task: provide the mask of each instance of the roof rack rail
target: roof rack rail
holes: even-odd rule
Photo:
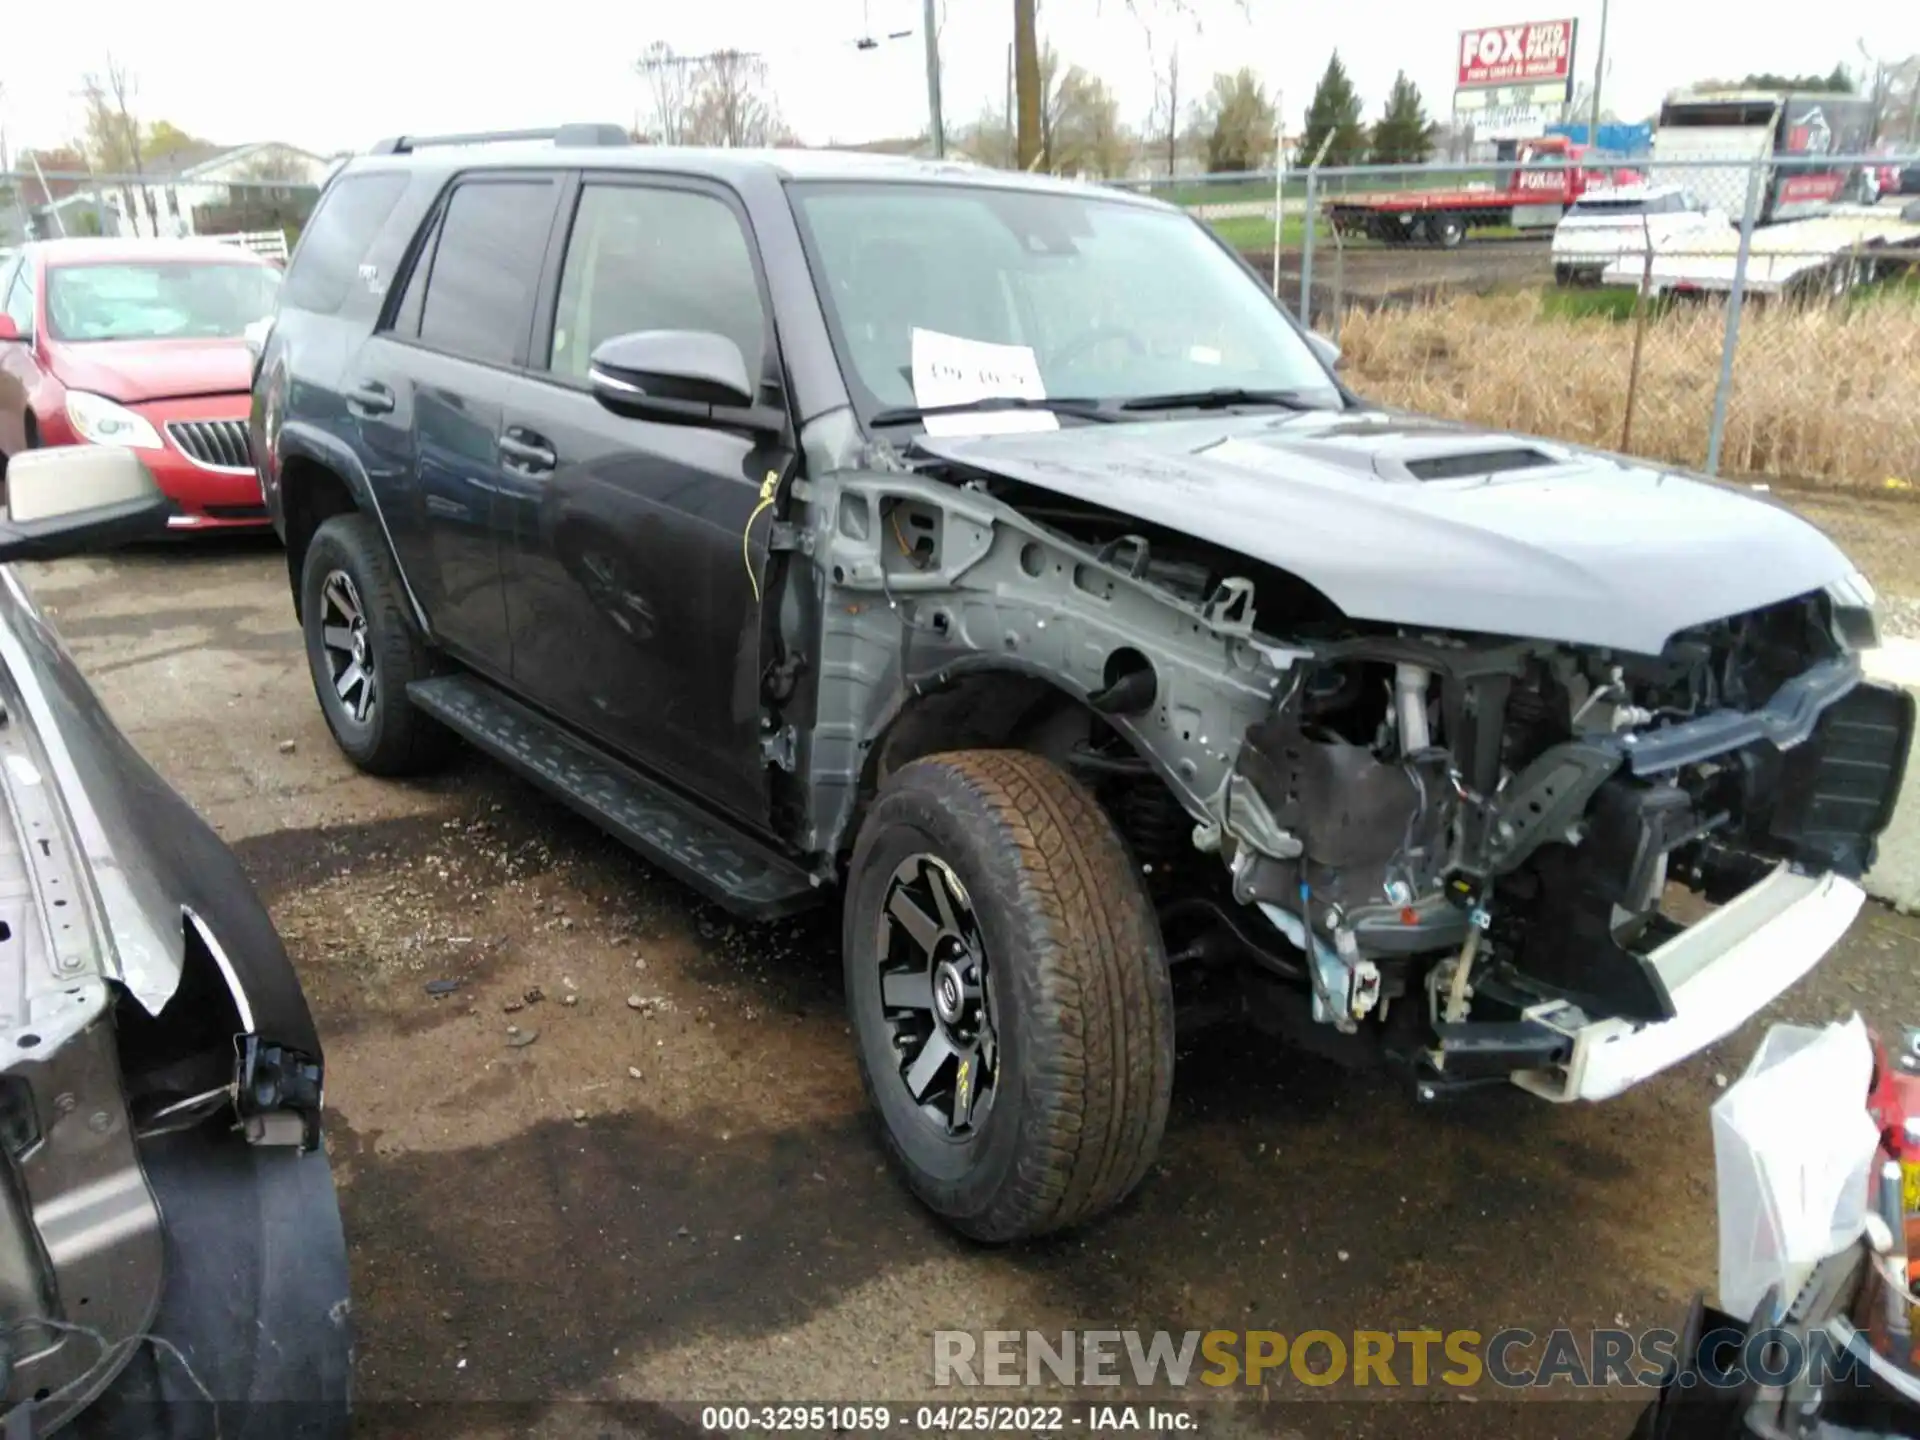
[[[377,155],[406,154],[421,148],[532,141],[549,141],[559,147],[595,147],[624,146],[632,143],[629,132],[617,124],[588,122],[562,125],[554,128],[391,137],[377,142],[369,153]]]

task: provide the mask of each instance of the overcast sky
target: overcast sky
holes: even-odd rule
[[[382,134],[538,126],[564,120],[632,121],[646,103],[631,61],[654,39],[687,53],[732,46],[766,54],[786,119],[807,142],[866,140],[924,130],[927,99],[917,0],[702,0],[697,6],[652,0],[539,0],[539,4],[446,6],[391,0],[262,5],[256,0],[94,0],[73,6],[18,0],[0,34],[0,118],[11,146],[55,144],[79,130],[79,79],[112,55],[138,76],[137,113],[225,143],[275,139],[323,152],[362,148]],[[1183,89],[1196,96],[1212,72],[1250,63],[1283,92],[1292,130],[1331,51],[1338,46],[1372,115],[1398,68],[1408,70],[1436,114],[1448,110],[1459,29],[1573,15],[1581,20],[1577,70],[1591,76],[1599,0],[1562,5],[1511,0],[1246,0],[1190,0],[1187,20],[1170,0],[1042,0],[1041,32],[1069,60],[1102,74],[1119,94],[1128,123],[1139,124],[1153,101],[1149,49],[1181,46]],[[1828,70],[1837,62],[1861,64],[1857,41],[1889,60],[1920,51],[1920,4],[1913,0],[1853,0],[1823,8],[1775,0],[1612,0],[1606,104],[1628,116],[1649,112],[1668,88],[1708,74]],[[939,0],[946,112],[953,127],[1002,102],[1012,0]],[[917,34],[860,53],[854,39],[910,28]]]

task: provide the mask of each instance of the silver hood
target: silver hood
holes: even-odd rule
[[[1822,533],[1772,501],[1729,487],[1542,440],[1374,412],[1348,411],[1076,427],[1010,435],[915,438],[926,453],[1129,515],[1290,571],[1353,618],[1658,653],[1676,631],[1819,589],[1849,575],[1854,567]]]

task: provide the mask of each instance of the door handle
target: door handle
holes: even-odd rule
[[[384,414],[392,412],[395,407],[394,394],[388,386],[376,381],[367,381],[346,392],[345,398],[349,406],[359,409],[369,414]]]
[[[497,443],[498,454],[513,467],[528,472],[552,471],[557,465],[557,453],[543,439],[524,430],[513,430],[502,436]]]

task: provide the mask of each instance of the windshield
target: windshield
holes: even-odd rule
[[[1295,391],[1333,407],[1341,402],[1332,378],[1269,295],[1194,221],[1184,215],[1096,197],[977,186],[837,183],[791,186],[842,367],[862,415],[952,398],[915,392],[915,332],[936,337],[944,353],[967,353],[966,342],[1007,347],[1007,371],[1037,376],[1043,394],[1116,403],[1156,395],[1229,389]]]
[[[269,265],[240,262],[159,261],[153,262],[53,266],[48,272],[47,309],[50,332],[63,341],[95,341],[241,337],[248,325],[272,313],[281,273]]]
[[[1576,201],[1573,208],[1576,215],[1632,216],[1682,213],[1696,207],[1686,198],[1676,193],[1650,196],[1586,196]]]

